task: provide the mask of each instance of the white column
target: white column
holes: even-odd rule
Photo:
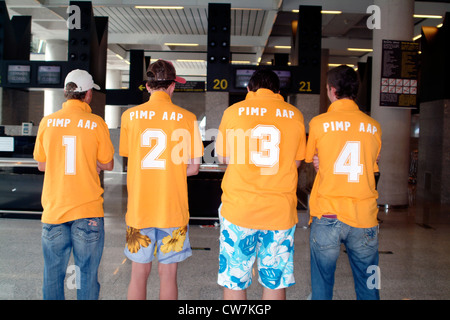
[[[380,124],[383,132],[382,141],[381,159],[379,164],[381,176],[378,186],[379,195],[378,204],[385,205],[408,205],[408,179],[410,151],[409,153],[410,137],[411,115],[410,109],[404,109],[380,106],[380,86],[382,62],[382,39],[395,40],[412,41],[414,28],[413,16],[414,10],[414,0],[375,0],[374,4],[378,6],[381,10],[381,29],[373,29],[373,57],[371,114]]]
[[[48,61],[67,61],[68,45],[67,41],[63,40],[46,40],[45,56],[45,60]]]
[[[61,40],[46,40],[45,61],[67,61],[67,56],[68,46],[67,41]],[[48,115],[62,108],[62,103],[66,101],[64,97],[64,89],[44,89],[44,116]],[[63,78],[67,75],[62,75]]]
[[[121,106],[115,105],[105,105],[105,121],[110,129],[114,128],[118,128],[120,126],[121,114]],[[106,77],[106,89],[120,89],[122,85],[122,74],[121,70],[107,70]]]

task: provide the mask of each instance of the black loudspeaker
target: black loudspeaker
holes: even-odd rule
[[[104,91],[106,82],[106,72],[108,21],[108,17],[94,17],[93,7],[91,1],[71,1],[68,10],[68,20],[67,20],[69,31],[68,56],[68,70],[81,69],[88,71],[93,77],[95,82],[100,86],[102,91]]]
[[[73,6],[73,11],[69,10],[69,16],[68,21],[71,23],[69,27],[68,61],[70,65],[72,64],[78,68],[89,71],[90,67],[91,45],[91,36],[92,32],[91,29],[96,26],[92,26],[93,18],[92,2],[75,1],[71,1],[69,6]]]
[[[298,89],[299,93],[303,93],[320,94],[321,52],[322,25],[321,6],[300,6],[299,9],[298,24],[296,44],[298,49],[297,64],[299,68],[299,77],[297,80]]]
[[[208,8],[208,33],[207,56],[207,91],[228,91],[229,81],[229,65],[231,58],[230,47],[231,9],[231,4],[217,4],[209,3]]]

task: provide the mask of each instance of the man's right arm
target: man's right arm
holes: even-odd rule
[[[224,157],[218,154],[217,155],[217,156],[219,163],[228,165],[229,159],[229,157]]]
[[[109,171],[113,170],[114,164],[114,159],[111,160],[111,161],[105,164],[101,163],[98,160],[97,163],[97,171],[99,174],[101,170],[105,170]]]
[[[45,172],[46,164],[46,162],[38,162],[38,170],[42,172]]]
[[[319,170],[319,159],[317,154],[316,153],[313,157],[313,162],[314,168],[316,172]]]
[[[104,170],[108,171],[112,171],[114,167],[114,147],[111,140],[109,130],[106,123],[102,120],[103,133],[100,137],[99,142],[99,147],[97,155],[97,172],[100,173],[100,171]],[[112,159],[109,162],[108,159]]]

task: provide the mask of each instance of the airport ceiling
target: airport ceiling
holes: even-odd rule
[[[200,0],[91,0],[95,16],[109,16],[107,69],[121,69],[126,76],[128,72],[129,51],[133,49],[144,49],[145,55],[155,59],[163,58],[173,61],[178,73],[192,80],[199,80],[206,77],[208,3],[231,3],[231,51],[233,63],[266,64],[274,60],[274,53],[290,53],[292,33],[291,22],[298,19],[298,13],[292,12],[301,5],[320,5],[324,11],[337,11],[341,13],[322,13],[322,48],[329,49],[329,64],[355,64],[371,53],[363,51],[349,51],[347,48],[372,49],[372,30],[367,27],[366,22],[371,14],[366,13],[368,7],[373,4],[373,0]],[[35,50],[32,59],[43,59],[45,48],[42,44],[47,40],[55,39],[68,40],[68,31],[66,21],[68,17],[67,9],[69,0],[6,0],[9,16],[20,15],[32,16],[32,31]],[[415,14],[438,15],[442,18],[414,18],[415,27],[414,35],[419,35],[421,26],[435,26],[443,22],[443,17],[450,8],[448,1],[415,1]],[[177,9],[151,8],[141,9],[136,6],[181,6]]]

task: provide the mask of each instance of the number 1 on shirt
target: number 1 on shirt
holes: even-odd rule
[[[348,182],[359,182],[359,176],[363,174],[363,166],[360,162],[360,141],[347,141],[346,144],[342,150],[334,165],[334,174],[343,174],[348,176]]]
[[[65,175],[75,175],[76,173],[76,136],[63,136],[62,139],[62,143],[65,148]]]

